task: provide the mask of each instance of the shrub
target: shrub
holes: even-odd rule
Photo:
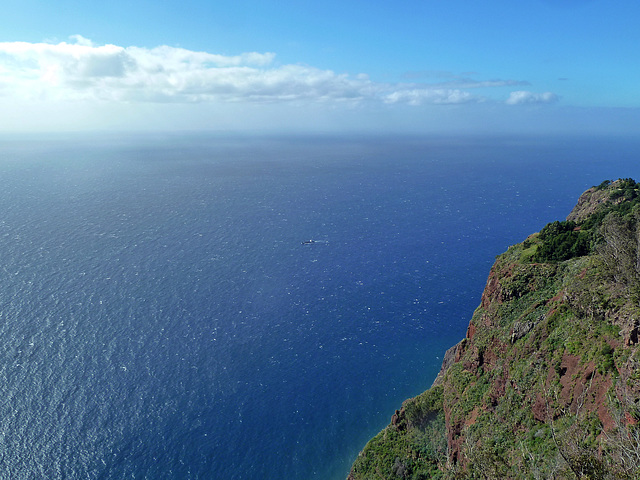
[[[563,261],[572,258],[586,255],[590,253],[590,238],[588,233],[577,229],[576,223],[572,221],[556,221],[546,225],[541,231],[538,237],[542,242],[533,256],[534,261],[543,262],[554,262]]]

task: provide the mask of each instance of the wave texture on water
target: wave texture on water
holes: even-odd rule
[[[443,352],[461,337],[479,297],[494,256],[548,222],[566,216],[577,193],[605,179],[635,175],[638,143],[564,140],[548,141],[465,140],[388,138],[227,139],[194,135],[163,138],[142,137],[105,141],[90,139],[23,141],[0,139],[0,174],[5,182],[0,194],[0,277],[0,479],[125,478],[318,479],[345,478],[353,458],[403,400],[427,388],[437,372]]]

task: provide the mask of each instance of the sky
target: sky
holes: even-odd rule
[[[516,133],[570,133],[635,135],[640,125],[640,28],[640,3],[636,0],[508,0],[337,1],[209,0],[101,0],[4,0],[0,17],[0,132],[97,130],[160,131],[200,130],[275,133],[299,132]]]

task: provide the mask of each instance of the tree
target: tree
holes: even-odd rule
[[[640,275],[640,229],[638,229],[640,213],[637,209],[629,219],[613,213],[608,214],[603,221],[600,231],[603,240],[597,250],[606,272],[612,277],[617,284],[625,287],[630,294],[638,290]]]

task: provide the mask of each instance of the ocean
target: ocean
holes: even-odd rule
[[[585,188],[619,177],[639,177],[640,140],[619,138],[280,136],[114,133],[99,135],[1,135],[0,145],[0,479],[345,479],[351,464],[368,439],[385,426],[402,401],[427,389],[437,374],[444,351],[463,337],[495,256],[551,221],[565,218]]]

